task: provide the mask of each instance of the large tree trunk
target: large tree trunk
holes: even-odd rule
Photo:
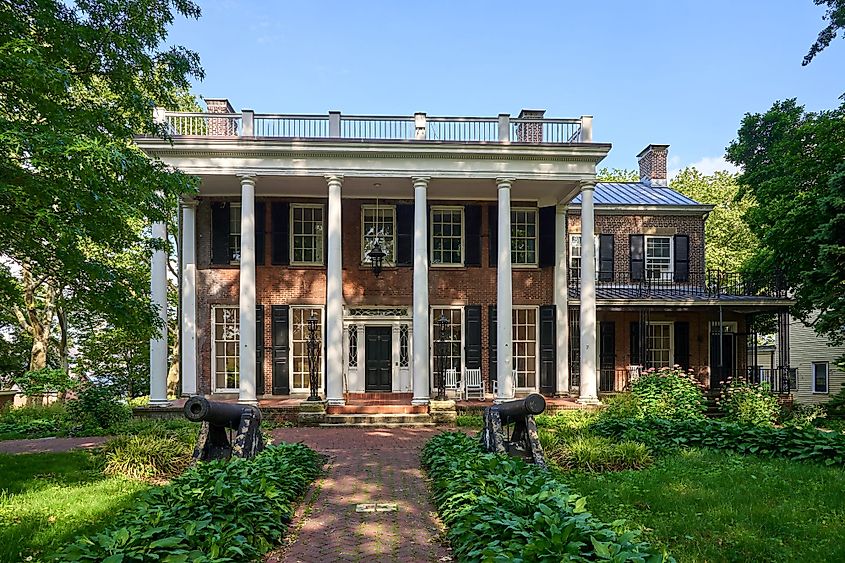
[[[57,315],[60,331],[60,344],[59,349],[61,365],[62,370],[69,374],[69,362],[68,339],[68,332],[67,321],[64,307],[57,307]]]
[[[37,370],[47,367],[47,356],[56,303],[56,290],[46,277],[37,281],[28,265],[24,264],[22,270],[22,282],[24,293],[24,310],[16,306],[14,310],[15,315],[21,326],[33,339],[29,370]]]

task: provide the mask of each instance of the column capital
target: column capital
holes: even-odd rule
[[[594,190],[597,182],[595,179],[582,179],[579,183],[581,190]]]
[[[512,177],[500,177],[496,179],[496,183],[498,188],[510,188],[513,183],[514,183],[516,179]]]
[[[195,196],[183,196],[180,200],[180,205],[184,208],[193,208],[195,209],[198,205],[198,201]]]
[[[324,176],[329,186],[336,185],[342,185],[343,175],[339,174],[326,174]]]
[[[411,178],[413,184],[415,188],[418,187],[426,187],[431,179],[429,176],[415,176]]]
[[[249,173],[242,173],[238,175],[241,181],[241,185],[250,185],[255,186],[255,178],[256,178],[255,174]]]

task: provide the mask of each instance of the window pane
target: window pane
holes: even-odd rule
[[[432,254],[431,259],[433,264],[462,264],[461,254],[462,240],[462,212],[458,209],[453,210],[435,209],[431,212],[432,222]]]
[[[292,388],[303,390],[310,388],[310,370],[308,352],[308,342],[310,335],[308,328],[308,320],[313,312],[317,319],[317,325],[315,333],[315,337],[318,342],[315,369],[317,375],[318,387],[322,387],[323,348],[322,339],[322,312],[321,308],[291,307],[292,335]]]
[[[434,308],[432,312],[434,347],[434,361],[435,375],[439,376],[441,369],[454,369],[461,375],[462,320],[462,309],[442,309]],[[448,321],[442,331],[438,321],[442,316]]]
[[[814,391],[817,392],[823,393],[827,392],[827,375],[828,365],[825,363],[813,363],[814,377]]]
[[[513,321],[513,364],[516,375],[516,388],[536,388],[536,309],[513,309],[512,317]]]
[[[213,347],[213,356],[214,384],[216,389],[237,389],[239,384],[239,311],[237,307],[216,307],[213,313],[213,332],[214,336]]]
[[[293,261],[298,263],[311,264],[322,264],[323,250],[323,208],[312,206],[292,206],[292,231]]]
[[[535,242],[535,238],[537,214],[535,210],[516,210],[511,212],[511,242],[512,264],[536,264]]]
[[[391,265],[395,263],[395,206],[377,208],[364,206],[362,214],[363,219],[362,232],[363,237],[362,244],[362,263],[370,263],[369,253],[377,240],[385,253],[384,264]]]

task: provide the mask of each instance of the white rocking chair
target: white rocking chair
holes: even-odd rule
[[[457,370],[453,368],[445,369],[445,388],[446,394],[448,397],[450,390],[454,396],[459,397],[460,395],[460,383],[457,378]]]
[[[466,369],[465,371],[463,385],[463,393],[464,399],[474,398],[483,399],[484,395],[483,383],[481,373],[481,368],[475,369]]]
[[[498,383],[497,379],[493,379],[492,384],[493,382],[493,392],[494,400],[499,398],[498,389]],[[512,370],[512,389],[516,389],[517,374],[516,370]],[[505,399],[509,399],[513,397],[508,397]]]

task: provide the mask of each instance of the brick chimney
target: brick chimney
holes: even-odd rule
[[[640,181],[653,187],[668,187],[667,163],[668,159],[668,149],[669,145],[651,144],[638,154],[638,158],[640,175]]]
[[[537,123],[519,123],[517,126],[517,141],[527,143],[543,143],[543,128],[542,119],[546,110],[536,110],[522,109],[517,119],[524,120],[537,120]]]
[[[208,135],[215,136],[237,136],[237,120],[232,118],[208,118]],[[205,98],[208,113],[231,114],[236,113],[227,98],[212,99],[214,98]]]

